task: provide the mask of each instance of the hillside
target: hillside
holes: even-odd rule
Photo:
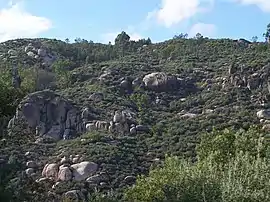
[[[100,193],[113,193],[119,201],[124,190],[135,182],[136,176],[148,173],[151,166],[158,166],[164,159],[166,154],[187,158],[194,162],[198,160],[195,148],[199,143],[203,133],[230,128],[234,130],[243,129],[247,130],[254,125],[266,129],[270,127],[267,123],[269,103],[270,46],[266,43],[253,43],[243,40],[197,38],[189,39],[179,37],[160,43],[151,43],[151,39],[130,42],[129,37],[123,32],[116,37],[115,45],[96,44],[91,41],[77,39],[75,43],[69,43],[57,40],[45,39],[20,39],[8,41],[0,44],[1,71],[1,103],[0,112],[2,124],[0,166],[7,169],[10,175],[5,174],[4,189],[12,191],[16,190],[12,200],[37,201],[58,201],[67,191],[74,190],[71,195],[83,199],[83,194]],[[51,164],[60,162],[68,167],[80,162],[90,162],[89,167],[94,177],[86,180],[69,180],[70,170],[63,174],[64,181],[54,179],[42,178],[42,170],[47,163]],[[63,129],[58,119],[64,109],[67,109]],[[24,117],[29,122],[25,125],[20,124]],[[37,133],[37,127],[41,128]],[[13,67],[13,77],[11,72]]]

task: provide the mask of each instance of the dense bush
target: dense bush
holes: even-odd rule
[[[228,130],[220,132],[214,132],[203,137],[198,152],[200,157],[198,162],[194,164],[182,159],[175,157],[167,157],[162,167],[152,169],[147,177],[143,175],[139,177],[135,186],[127,190],[125,197],[127,201],[204,201],[222,202],[235,201],[269,201],[270,195],[270,184],[269,180],[270,174],[270,168],[269,159],[262,157],[262,147],[266,147],[265,143],[261,142],[260,132],[253,128],[246,132],[240,131],[236,133]]]

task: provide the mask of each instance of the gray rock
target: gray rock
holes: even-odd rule
[[[137,179],[136,178],[135,176],[127,176],[124,178],[124,182],[128,183],[133,182]]]
[[[132,83],[132,87],[135,88],[141,86],[143,83],[141,79],[139,78],[137,78],[133,80]]]
[[[59,169],[58,176],[58,180],[63,181],[68,181],[72,179],[72,174],[71,170],[67,167],[62,167]]]
[[[105,182],[100,182],[100,186],[103,188],[106,187],[107,183]]]
[[[33,173],[34,175],[34,171],[35,172],[33,168],[29,168],[25,170],[26,175],[31,176]]]
[[[146,126],[142,125],[137,125],[136,128],[137,131],[144,132],[148,132],[149,130],[150,129]]]
[[[102,178],[99,174],[92,176],[86,179],[86,182],[95,184],[99,184],[101,182]]]
[[[162,72],[155,72],[150,74],[149,74],[144,77],[143,80],[145,87],[151,90],[164,91],[176,89],[179,85],[179,83],[177,77],[173,76],[168,76],[166,73]]]
[[[85,199],[83,198],[85,198],[80,190],[71,190],[67,192],[64,194],[64,201],[69,201],[78,202],[80,201]]]
[[[75,181],[82,181],[86,179],[97,171],[98,167],[97,163],[85,161],[80,163],[71,165],[71,168],[73,172],[73,176]]]
[[[120,82],[120,86],[122,89],[129,90],[132,88],[132,83],[128,80],[124,80]]]
[[[15,123],[15,118],[14,117],[11,119],[10,120],[8,123],[8,124],[7,128],[10,129],[14,127]]]
[[[89,107],[88,109],[87,107],[83,109],[81,116],[83,120],[88,120],[90,115],[90,112]]]
[[[103,93],[95,92],[97,93],[94,93],[89,96],[89,100],[91,100],[95,102],[99,102],[103,100],[104,98],[104,97]]]
[[[57,180],[58,176],[59,167],[58,165],[53,163],[54,164],[46,164],[43,169],[42,174],[42,176],[47,178],[51,178],[55,180]]]
[[[40,50],[39,48],[37,52],[39,56],[43,57],[47,56],[45,55],[47,54],[45,49],[40,48]]]
[[[135,135],[137,132],[136,127],[132,127],[131,129],[130,127],[130,133],[131,135]]]
[[[263,110],[265,109],[258,111],[257,113],[257,117],[261,119],[270,119],[270,110],[269,109],[267,110]]]
[[[14,50],[10,49],[8,52],[8,54],[12,55],[16,55],[18,53]]]
[[[37,167],[37,166],[36,162],[32,161],[28,161],[26,164],[27,167],[29,168],[33,168]]]
[[[32,51],[28,51],[30,52],[27,52],[27,55],[30,57],[34,58],[35,56],[35,55]]]

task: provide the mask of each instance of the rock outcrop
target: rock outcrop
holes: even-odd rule
[[[108,131],[111,133],[119,136],[120,135],[124,136],[125,135],[134,135],[141,132],[149,132],[149,128],[146,126],[142,125],[138,125],[136,124],[135,113],[132,112],[128,110],[120,111],[115,111],[115,112],[111,122],[103,121],[91,121],[86,123],[85,126],[85,130],[89,132],[96,131]]]
[[[84,161],[84,162],[79,163],[71,165],[71,169],[73,173],[73,177],[75,181],[81,181],[86,179],[96,172],[98,168],[98,165],[96,163]]]
[[[51,137],[55,140],[65,139],[69,139],[83,132],[83,125],[80,110],[74,105],[69,101],[65,99],[59,95],[49,90],[43,90],[45,91],[40,91],[30,94],[23,99],[17,108],[16,114],[10,121],[8,125],[9,129],[15,128],[18,124],[17,123],[21,122],[26,123],[27,127],[36,131],[36,135],[41,136],[47,136]]]
[[[170,76],[163,72],[155,72],[144,76],[143,81],[144,84],[146,88],[153,90],[160,91],[165,91],[170,90],[177,89],[179,84],[178,80],[176,76]]]
[[[28,57],[34,58],[40,61],[42,66],[47,69],[51,69],[51,67],[53,63],[56,59],[56,56],[49,51],[49,50],[42,46],[42,44],[40,43],[32,44],[34,43],[29,43],[25,48],[24,50]]]
[[[60,166],[59,165],[61,164],[57,163],[49,163],[44,166],[42,173],[42,177],[49,179],[56,182],[57,181],[68,181],[73,180],[78,182],[83,181],[95,174],[98,169],[98,164],[97,164],[93,162],[86,161],[82,161],[82,162],[70,165],[71,164],[64,164]],[[32,172],[31,170],[32,174],[34,171]]]
[[[59,168],[57,164],[53,163],[51,164],[46,164],[43,169],[42,173],[42,177],[49,178],[53,178],[51,179],[56,180],[58,178],[58,174]]]

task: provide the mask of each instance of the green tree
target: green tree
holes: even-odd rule
[[[115,47],[119,50],[120,54],[121,57],[122,55],[122,58],[125,54],[126,50],[130,49],[128,48],[130,43],[130,37],[126,32],[122,31],[120,34],[119,33],[115,39]]]
[[[138,109],[139,120],[141,124],[145,124],[147,121],[147,117],[148,117],[150,112],[149,109],[149,101],[150,99],[148,95],[140,93],[135,93],[130,96],[131,101],[133,101],[136,105]]]
[[[202,34],[198,33],[197,33],[195,37],[196,39],[200,39],[203,38]]]
[[[248,131],[242,130],[234,131],[236,130],[227,129],[220,131],[215,130],[210,133],[206,133],[201,136],[201,141],[197,148],[197,156],[200,161],[203,161],[210,157],[220,164],[225,164],[238,153],[241,152],[248,153],[253,156],[259,155],[265,158],[268,147],[268,145],[265,139],[265,134],[256,127],[251,127]]]
[[[252,202],[261,201],[265,202],[269,201],[270,195],[270,184],[269,180],[270,172],[270,168],[269,159],[262,158],[263,147],[269,143],[262,141],[263,134],[256,128],[252,128],[247,131],[239,130],[235,135],[232,130],[221,131],[214,131],[203,137],[199,149],[199,161],[195,164],[177,157],[166,156],[164,164],[158,167],[151,169],[148,176],[140,176],[137,178],[136,185],[127,189],[125,193],[125,201],[147,202],[154,201],[160,202],[163,201],[202,202],[206,201],[211,202],[246,201]]]
[[[253,36],[251,40],[252,40],[253,43],[256,43],[258,41],[258,37],[257,36]]]
[[[269,42],[270,36],[270,23],[269,23],[266,28],[265,34],[264,32],[263,35],[264,36],[266,41]]]
[[[68,87],[71,83],[71,75],[69,69],[71,68],[72,64],[72,62],[68,60],[59,60],[55,62],[52,67],[53,71],[57,76],[58,86],[62,88],[64,87]]]

